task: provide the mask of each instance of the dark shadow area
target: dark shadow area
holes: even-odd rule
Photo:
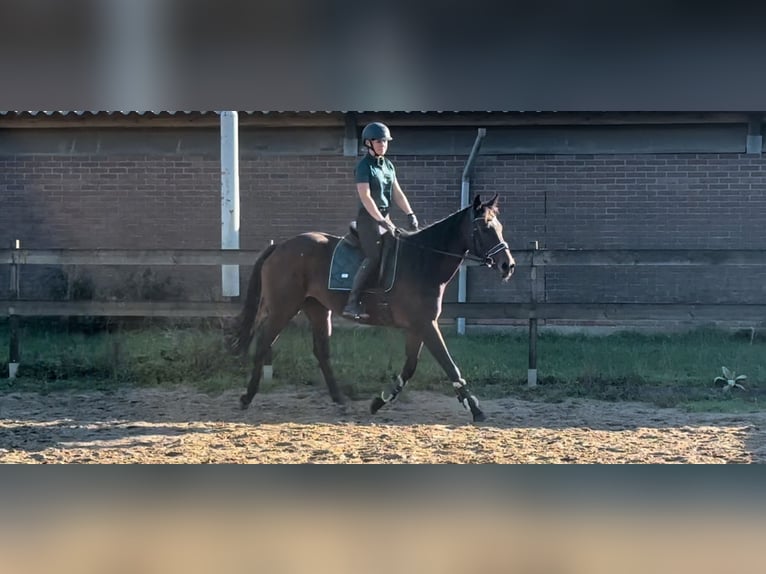
[[[165,426],[157,424],[138,424],[133,421],[97,420],[91,416],[84,420],[77,417],[64,419],[48,420],[36,413],[33,417],[21,419],[17,422],[6,420],[0,421],[0,458],[4,452],[23,451],[31,453],[60,448],[96,450],[111,448],[130,449],[138,447],[150,447],[155,443],[147,438],[159,435],[163,437],[181,437],[190,433],[210,433],[210,429],[186,425],[182,426],[170,423]]]

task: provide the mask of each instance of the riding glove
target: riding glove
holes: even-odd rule
[[[418,225],[418,220],[414,212],[407,215],[408,223],[410,229],[414,231],[418,230],[419,224]]]
[[[379,224],[383,227],[392,235],[396,235],[397,233],[397,229],[395,225],[389,220],[388,219],[384,219],[379,221]]]

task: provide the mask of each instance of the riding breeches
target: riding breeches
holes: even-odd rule
[[[380,262],[382,249],[382,237],[379,224],[370,216],[366,209],[361,208],[357,216],[356,225],[359,238],[363,253],[369,265],[377,268]]]

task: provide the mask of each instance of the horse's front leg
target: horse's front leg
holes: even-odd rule
[[[388,392],[382,391],[380,396],[375,397],[370,406],[371,413],[375,414],[382,406],[395,401],[415,372],[420,354],[423,346],[423,341],[421,336],[413,331],[408,331],[406,338],[405,348],[406,356],[406,361],[399,375],[395,378],[394,383],[390,388]]]
[[[458,401],[465,409],[470,411],[475,422],[485,421],[486,417],[478,405],[478,400],[475,395],[470,393],[466,382],[462,377],[460,371],[449,353],[438,325],[437,320],[433,320],[425,329],[423,333],[423,340],[426,346],[437,362],[442,368],[450,379],[452,383],[457,396]]]

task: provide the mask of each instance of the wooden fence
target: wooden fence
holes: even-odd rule
[[[566,266],[682,266],[691,267],[720,266],[733,267],[766,266],[766,250],[539,250],[535,242],[526,250],[513,250],[520,273],[527,266],[530,274],[529,302],[483,303],[444,303],[442,316],[446,318],[463,317],[467,319],[510,319],[527,321],[529,325],[529,360],[528,383],[534,387],[537,379],[537,326],[540,319],[578,320],[735,321],[749,321],[759,323],[766,321],[766,304],[669,304],[617,303],[595,304],[546,302],[541,270],[547,267]],[[10,265],[10,299],[0,301],[0,307],[8,317],[10,334],[9,363],[17,366],[19,361],[18,329],[19,317],[30,316],[190,317],[231,317],[239,312],[242,303],[238,301],[137,302],[121,301],[44,301],[19,299],[19,280],[22,268],[28,265],[130,265],[134,266],[213,265],[252,265],[259,252],[254,250],[52,250],[24,249],[16,240],[10,249],[0,249],[0,265]]]

